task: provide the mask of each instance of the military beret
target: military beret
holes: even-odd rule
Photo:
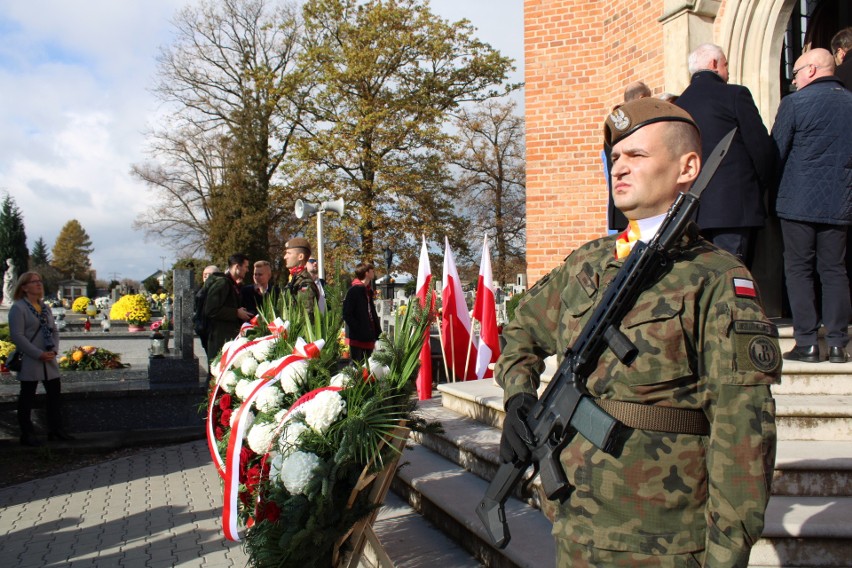
[[[620,141],[646,125],[658,122],[683,122],[691,125],[699,131],[699,128],[689,113],[677,106],[659,99],[647,97],[627,102],[614,108],[606,119],[604,126],[604,141],[607,146],[611,147]]]
[[[308,240],[302,237],[296,237],[289,240],[285,243],[285,249],[299,248],[307,250],[307,254],[311,254],[311,246]]]

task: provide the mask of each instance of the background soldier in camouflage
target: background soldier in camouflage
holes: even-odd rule
[[[319,296],[319,291],[310,273],[306,270],[306,265],[311,254],[311,247],[306,238],[296,237],[286,241],[284,259],[286,268],[290,271],[290,278],[286,288],[297,301],[307,312],[309,320],[313,321],[313,315]]]
[[[700,238],[694,224],[683,238],[670,270],[640,297],[620,326],[640,352],[628,368],[606,350],[586,383],[592,397],[642,404],[641,411],[665,406],[706,420],[706,435],[661,432],[650,429],[627,429],[615,456],[603,453],[580,435],[573,436],[560,458],[573,491],[558,507],[554,528],[558,566],[747,566],[751,546],[761,535],[775,457],[775,408],[769,385],[778,381],[781,365],[776,331],[763,312],[752,277],[736,258]],[[583,245],[529,291],[504,333],[507,344],[497,365],[497,379],[505,389],[506,413],[500,456],[507,461],[524,457],[525,414],[534,402],[544,358],[570,347],[623,263],[614,256],[615,242],[625,236],[610,236]],[[616,205],[641,231],[641,240],[650,240],[679,191],[687,191],[699,172],[701,151],[697,127],[685,111],[657,99],[642,99],[625,104],[606,119],[605,138],[613,153],[613,195]]]

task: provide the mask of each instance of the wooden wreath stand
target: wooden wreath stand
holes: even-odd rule
[[[373,528],[379,509],[385,498],[395,473],[410,430],[401,422],[399,426],[393,430],[389,437],[383,440],[379,447],[379,453],[385,445],[390,445],[396,450],[383,469],[377,472],[370,472],[375,462],[375,458],[364,468],[348,500],[347,507],[351,507],[362,492],[369,491],[368,504],[377,506],[368,515],[353,525],[351,529],[338,540],[333,551],[332,564],[333,568],[355,568],[362,566],[381,568],[394,568],[393,563],[380,542]],[[376,565],[367,558],[366,552],[368,545],[377,561]]]

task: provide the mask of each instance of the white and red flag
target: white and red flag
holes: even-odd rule
[[[424,335],[423,343],[420,354],[420,365],[416,382],[419,400],[431,399],[432,393],[432,372],[431,361],[430,328],[426,328]],[[419,299],[421,307],[426,307],[427,296],[431,288],[432,275],[428,255],[428,251],[424,234],[422,242],[416,285],[416,295]],[[435,299],[434,293],[431,298],[431,305],[427,308],[431,313],[434,309]]]
[[[447,239],[445,236],[445,252],[443,270],[442,293],[442,310],[441,337],[444,358],[450,373],[454,380],[469,380],[476,379],[475,369],[476,349],[472,346],[471,321],[458,274],[456,265]]]
[[[499,337],[497,326],[495,288],[493,282],[490,253],[486,236],[484,240],[479,272],[476,296],[472,317],[480,322],[480,334],[477,346],[477,353],[475,369],[477,379],[493,377],[493,371],[488,367],[490,363],[495,363],[500,355]]]

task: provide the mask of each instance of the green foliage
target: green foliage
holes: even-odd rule
[[[7,192],[0,206],[0,272],[0,279],[4,276],[7,269],[6,260],[11,258],[16,268],[16,277],[28,270],[29,254],[26,245],[26,234],[22,215],[13,198]]]
[[[158,279],[153,276],[150,276],[141,283],[146,291],[152,294],[158,292],[160,288],[160,284]]]
[[[518,292],[511,297],[506,303],[507,318],[509,322],[514,319],[515,311],[519,304],[525,293],[523,292]]]
[[[71,278],[84,279],[88,277],[91,266],[89,255],[94,251],[91,240],[79,221],[72,219],[65,224],[60,231],[53,248],[51,265],[59,271],[63,276]]]
[[[117,369],[130,366],[122,363],[120,355],[105,349],[92,346],[74,346],[65,352],[58,362],[61,369],[73,371],[93,371],[111,369]]]
[[[37,267],[49,265],[50,261],[50,256],[47,245],[42,237],[39,237],[35,243],[31,252],[30,258],[32,267]]]

